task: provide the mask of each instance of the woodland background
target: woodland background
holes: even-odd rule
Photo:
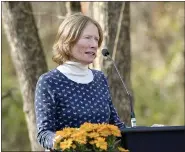
[[[126,57],[118,54],[122,51],[118,46],[115,58],[114,58],[129,88],[132,92],[134,97],[134,107],[137,121],[137,125],[150,126],[155,123],[160,124],[177,126],[178,125],[184,125],[184,49],[184,2],[130,2],[128,6],[123,2],[113,2],[116,4],[111,4],[112,2],[38,2],[30,2],[32,9],[30,13],[34,16],[37,29],[40,38],[41,44],[45,54],[47,65],[47,69],[54,69],[57,65],[51,61],[52,51],[52,47],[59,25],[66,15],[79,10],[86,14],[91,16],[97,20],[100,20],[102,16],[101,7],[106,4],[111,9],[105,9],[103,13],[111,14],[111,11],[117,12],[117,8],[121,8],[118,6],[124,6],[125,13],[129,13],[124,19],[130,22],[129,27],[125,28],[129,42],[129,54],[130,58],[123,58]],[[12,62],[11,48],[10,46],[12,42],[8,40],[5,32],[5,28],[2,28],[2,100],[1,104],[2,110],[2,150],[5,151],[26,151],[32,150],[29,137],[29,128],[25,118],[25,112],[23,109],[23,95],[21,95],[20,86],[18,79],[18,71],[15,67],[15,62]],[[102,61],[102,56],[100,62],[93,64],[92,68],[103,70],[109,78],[110,88],[115,88],[118,90],[113,90],[113,102],[117,109],[122,120],[129,121],[129,115],[124,114],[124,108],[119,104],[121,100],[120,96],[124,91],[121,86],[121,82],[114,71],[110,72],[106,70],[114,67],[108,62]],[[114,28],[119,27],[119,19],[121,12],[112,17],[110,23],[103,25],[105,37],[106,39],[106,29],[109,27],[110,32],[114,32]],[[114,43],[115,39],[110,39],[110,33],[108,33],[109,51],[113,57]],[[128,42],[120,38],[118,40],[119,45],[128,43]],[[110,79],[115,76],[117,83]],[[2,20],[2,27],[5,26],[4,20]],[[120,68],[123,64],[124,68]],[[124,65],[127,63],[131,65]],[[107,69],[103,66],[109,67]],[[116,94],[118,91],[120,94]]]

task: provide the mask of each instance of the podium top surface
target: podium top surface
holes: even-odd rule
[[[129,149],[130,152],[177,152],[175,151],[181,152],[185,152],[184,140],[185,138],[185,126],[165,126],[155,127],[135,126],[137,127],[127,128],[123,129],[121,133],[122,135],[121,139],[123,147],[126,147],[124,148]]]
[[[153,131],[151,132],[156,131],[178,131],[176,130],[181,131],[185,131],[185,126],[167,126],[153,127],[139,126],[135,126],[137,127],[129,127],[122,130],[122,133],[131,132],[149,132]]]

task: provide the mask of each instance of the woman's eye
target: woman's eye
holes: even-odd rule
[[[94,39],[98,42],[100,40],[97,38]]]
[[[85,37],[86,39],[90,39],[89,35],[88,37]]]

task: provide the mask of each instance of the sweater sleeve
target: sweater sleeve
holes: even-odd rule
[[[110,98],[109,103],[110,103],[109,106],[110,104],[110,109],[111,113],[109,123],[112,124],[113,124],[119,127],[120,130],[124,129],[126,127],[124,123],[124,122],[121,121],[115,108]]]
[[[110,110],[110,118],[109,123],[114,125],[118,126],[120,130],[124,129],[126,127],[125,123],[121,121],[119,116],[118,115],[118,114],[112,102],[112,100],[109,86],[107,80],[107,79],[104,74],[103,74],[105,82],[107,87],[109,104]]]
[[[47,149],[52,149],[53,147],[53,139],[55,135],[56,127],[56,119],[55,121],[56,115],[55,113],[56,109],[56,103],[55,98],[51,91],[51,88],[48,87],[48,83],[46,78],[43,74],[39,79],[36,86],[35,95],[35,110],[36,116],[37,134],[37,139],[41,146],[42,146]]]

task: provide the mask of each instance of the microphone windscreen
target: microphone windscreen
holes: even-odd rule
[[[109,54],[108,49],[107,48],[103,48],[102,51],[103,56],[108,56]]]

